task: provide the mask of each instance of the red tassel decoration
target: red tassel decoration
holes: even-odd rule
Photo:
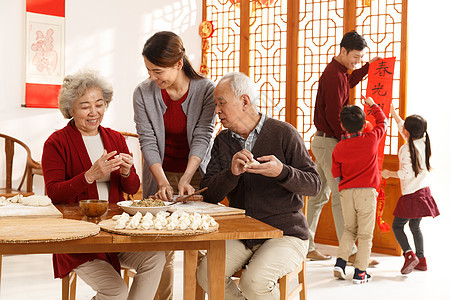
[[[390,230],[390,226],[382,219],[382,215],[384,210],[385,204],[385,196],[384,187],[386,183],[386,180],[384,180],[381,185],[377,199],[377,206],[376,217],[377,223],[382,233],[383,232],[387,232]]]

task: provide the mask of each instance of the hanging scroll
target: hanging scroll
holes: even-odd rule
[[[65,28],[65,0],[27,0],[26,6],[27,16],[27,24],[26,65],[26,84],[25,107],[58,108],[58,94],[64,76]]]
[[[378,104],[388,118],[392,99],[393,79],[394,75],[395,57],[383,59],[377,60],[371,63],[369,69],[366,97],[371,97],[377,105]],[[379,195],[377,201],[377,206],[376,219],[381,231],[389,231],[389,225],[382,220],[382,215],[384,208],[385,200],[383,187],[380,186],[379,191]],[[378,166],[381,173],[383,165],[386,133],[381,140],[378,147]],[[366,116],[366,120],[375,126],[375,120],[371,108],[365,106],[364,109]]]

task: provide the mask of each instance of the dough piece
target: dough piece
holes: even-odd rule
[[[7,197],[1,196],[0,199],[0,206],[5,206],[9,204],[10,202],[5,198]]]
[[[24,195],[18,194],[14,196],[7,199],[10,203],[21,203],[23,196]]]
[[[48,196],[34,195],[30,195],[32,196],[24,197],[21,200],[21,201],[23,205],[30,206],[46,206],[51,204],[52,203],[50,198]]]
[[[247,167],[251,165],[258,165],[261,163],[256,160],[252,159],[252,160],[247,162],[244,166],[245,167]]]

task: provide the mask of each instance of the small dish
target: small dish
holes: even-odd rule
[[[108,204],[109,204],[107,200],[89,199],[87,200],[80,200],[79,202],[79,206],[81,210],[82,213],[89,218],[96,218],[101,216],[106,212],[108,208]]]
[[[133,201],[129,200],[127,201],[121,201],[116,204],[120,207],[126,212],[131,215],[132,215],[136,214],[139,210],[140,213],[144,215],[148,212],[153,213],[151,214],[155,215],[160,211],[167,211],[170,206],[169,204],[173,203],[171,202],[164,202],[165,206],[146,207],[132,206],[133,202]],[[141,200],[134,200],[135,203]]]

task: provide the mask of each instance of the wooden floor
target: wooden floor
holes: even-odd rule
[[[400,274],[400,269],[403,263],[403,257],[373,254],[373,257],[379,260],[380,264],[377,268],[369,269],[369,273],[373,276],[373,280],[367,284],[359,285],[352,285],[351,278],[354,272],[352,267],[347,268],[348,281],[334,280],[332,269],[337,251],[337,247],[319,245],[319,250],[334,256],[332,260],[321,262],[307,262],[307,294],[308,300],[316,300],[329,299],[338,300],[342,299],[389,300],[450,299],[450,284],[447,276],[450,271],[450,245],[449,231],[446,226],[447,222],[441,224],[439,219],[432,220],[428,218],[422,224],[425,240],[425,249],[428,261],[429,270],[425,272],[415,271],[406,276]],[[60,299],[61,281],[53,278],[51,255],[17,255],[17,256],[3,256],[2,278],[0,300],[55,300]],[[175,270],[175,300],[182,299],[182,252],[176,252]],[[90,300],[95,293],[80,280],[77,287],[77,300]]]

